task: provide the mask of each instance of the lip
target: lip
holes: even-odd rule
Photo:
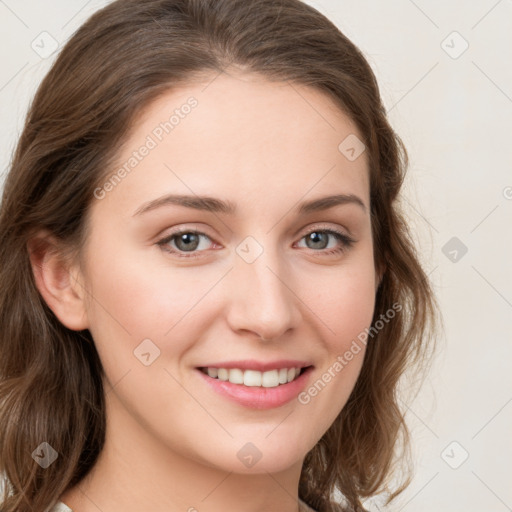
[[[220,395],[236,403],[248,408],[263,410],[275,408],[282,406],[294,399],[305,387],[313,366],[307,366],[297,378],[289,383],[270,388],[260,387],[250,387],[225,381],[210,377],[198,368],[196,368],[196,372],[211,389]],[[229,366],[217,365],[209,365],[209,367],[250,369],[257,369],[252,365],[245,368],[235,365]],[[276,369],[275,363],[271,363],[272,367],[267,364],[261,364],[269,370]],[[294,365],[284,365],[279,368],[290,367]],[[305,367],[298,365],[294,367]]]
[[[269,362],[264,362],[253,360],[226,361],[224,362],[210,363],[198,366],[198,368],[222,368],[231,369],[238,368],[242,370],[254,370],[263,372],[276,369],[287,368],[304,368],[312,365],[311,362],[287,359],[278,360]]]

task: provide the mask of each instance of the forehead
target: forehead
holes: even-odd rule
[[[134,123],[110,176],[122,167],[126,170],[102,203],[116,202],[126,210],[136,210],[134,202],[167,192],[220,196],[238,203],[242,197],[247,204],[258,200],[258,206],[263,207],[265,202],[297,202],[302,196],[329,193],[353,193],[368,201],[369,193],[367,159],[364,150],[358,158],[347,158],[346,146],[363,139],[355,124],[327,95],[312,88],[286,82],[271,82],[257,74],[222,74],[205,78],[166,92],[146,107]]]

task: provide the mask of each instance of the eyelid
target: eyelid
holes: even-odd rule
[[[332,226],[332,224],[319,222],[321,223],[313,223],[312,227],[304,228],[307,230],[303,234],[301,238],[313,232],[323,230],[336,232],[345,236],[348,238],[352,238],[349,230],[338,226]],[[302,229],[297,232],[297,237],[302,231]]]

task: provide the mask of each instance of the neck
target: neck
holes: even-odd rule
[[[170,448],[160,441],[123,409],[110,392],[105,445],[94,467],[80,483],[63,494],[60,500],[75,512],[96,512],[100,510],[112,512],[138,512],[142,510],[153,510],[157,512],[224,512],[228,510],[237,510],[241,512],[299,512],[298,486],[302,464],[302,460],[283,471],[270,473],[261,466],[257,473],[240,473],[215,467],[207,462],[183,456],[178,450]]]

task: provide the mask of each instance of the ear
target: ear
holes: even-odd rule
[[[86,292],[81,283],[81,275],[77,266],[67,261],[56,237],[46,231],[41,231],[28,241],[27,247],[36,285],[46,303],[63,325],[72,330],[82,330],[88,328],[85,299]]]

